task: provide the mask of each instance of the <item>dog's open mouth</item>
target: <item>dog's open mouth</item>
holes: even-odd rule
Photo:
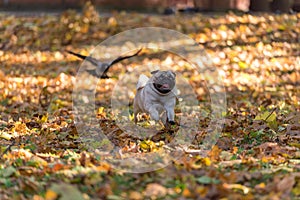
[[[162,90],[171,90],[169,84],[156,84],[156,87]]]
[[[170,89],[170,88],[169,84],[164,84],[159,86],[161,87],[159,88],[164,89]]]
[[[165,83],[163,84],[154,84],[155,88],[160,92],[163,93],[167,93],[171,91],[172,90],[169,84]]]

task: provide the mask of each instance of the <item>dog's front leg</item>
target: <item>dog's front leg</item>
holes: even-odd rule
[[[152,120],[157,121],[155,122],[159,121],[160,117],[159,109],[161,108],[161,105],[157,104],[154,104],[150,106],[148,110],[149,113]]]
[[[167,123],[172,124],[170,125],[175,125],[175,112],[174,110],[175,104],[172,103],[167,105],[166,104],[165,108],[167,115]]]
[[[168,111],[167,109],[167,122],[171,124],[171,125],[175,125],[175,113],[173,109],[169,109]]]

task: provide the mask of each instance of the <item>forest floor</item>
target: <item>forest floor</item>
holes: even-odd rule
[[[99,17],[91,7],[86,7],[81,13],[67,11],[57,15],[28,16],[0,15],[0,110],[1,114],[0,129],[1,154],[0,171],[0,199],[74,199],[275,199],[300,199],[300,20],[300,14],[238,14],[231,13],[206,16],[201,14],[145,15],[137,13],[115,12],[110,16]],[[223,126],[214,144],[208,149],[203,149],[203,139],[213,132],[209,128],[214,119],[213,107],[210,102],[215,91],[208,90],[206,77],[177,55],[164,51],[145,49],[137,56],[114,65],[108,73],[113,78],[97,80],[90,77],[91,82],[95,81],[95,110],[93,123],[84,125],[86,129],[76,123],[76,113],[73,108],[75,86],[79,84],[76,76],[82,62],[74,56],[67,54],[66,49],[87,55],[101,42],[117,33],[139,27],[162,27],[178,31],[194,39],[210,58],[218,73],[226,96],[226,105],[223,109],[220,122]],[[137,134],[130,134],[119,127],[111,103],[112,93],[123,77],[136,69],[145,66],[166,66],[175,71],[177,76],[188,83],[199,103],[199,110],[191,113],[182,126],[176,125],[170,130],[162,129],[152,136],[141,137]],[[103,57],[118,56],[119,52],[124,52],[124,47],[116,46],[112,53],[104,52]],[[129,93],[129,109],[131,110],[135,87],[130,86],[124,90]],[[152,130],[148,120],[145,116],[139,126]],[[184,115],[183,108],[176,106],[176,121]],[[181,143],[181,137],[176,137],[176,134],[190,139],[189,144]],[[190,129],[188,121],[197,118],[197,124]],[[109,151],[112,144],[116,147],[114,152]],[[132,114],[125,119],[132,122]],[[106,139],[96,137],[97,132]],[[147,162],[145,169],[139,164]],[[133,83],[137,83],[137,78],[132,78]],[[92,142],[83,139],[91,139],[95,136]]]

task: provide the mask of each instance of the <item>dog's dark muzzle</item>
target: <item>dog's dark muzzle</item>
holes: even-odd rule
[[[167,93],[171,91],[174,87],[175,85],[175,81],[172,79],[167,79],[164,77],[162,78],[157,78],[154,82],[153,84],[156,89],[160,92],[163,93]]]

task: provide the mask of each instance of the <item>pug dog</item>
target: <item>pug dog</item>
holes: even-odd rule
[[[140,76],[136,87],[137,91],[135,96],[133,105],[134,109],[134,119],[135,125],[137,122],[137,113],[145,113],[150,114],[151,119],[157,122],[157,121],[162,120],[163,123],[167,128],[168,124],[175,125],[175,119],[174,121],[175,115],[174,108],[176,104],[176,95],[177,91],[176,86],[176,75],[173,71],[169,70],[165,71],[156,70],[151,72],[152,76],[149,78],[142,74]],[[164,119],[161,119],[160,116],[165,110],[166,112]]]

